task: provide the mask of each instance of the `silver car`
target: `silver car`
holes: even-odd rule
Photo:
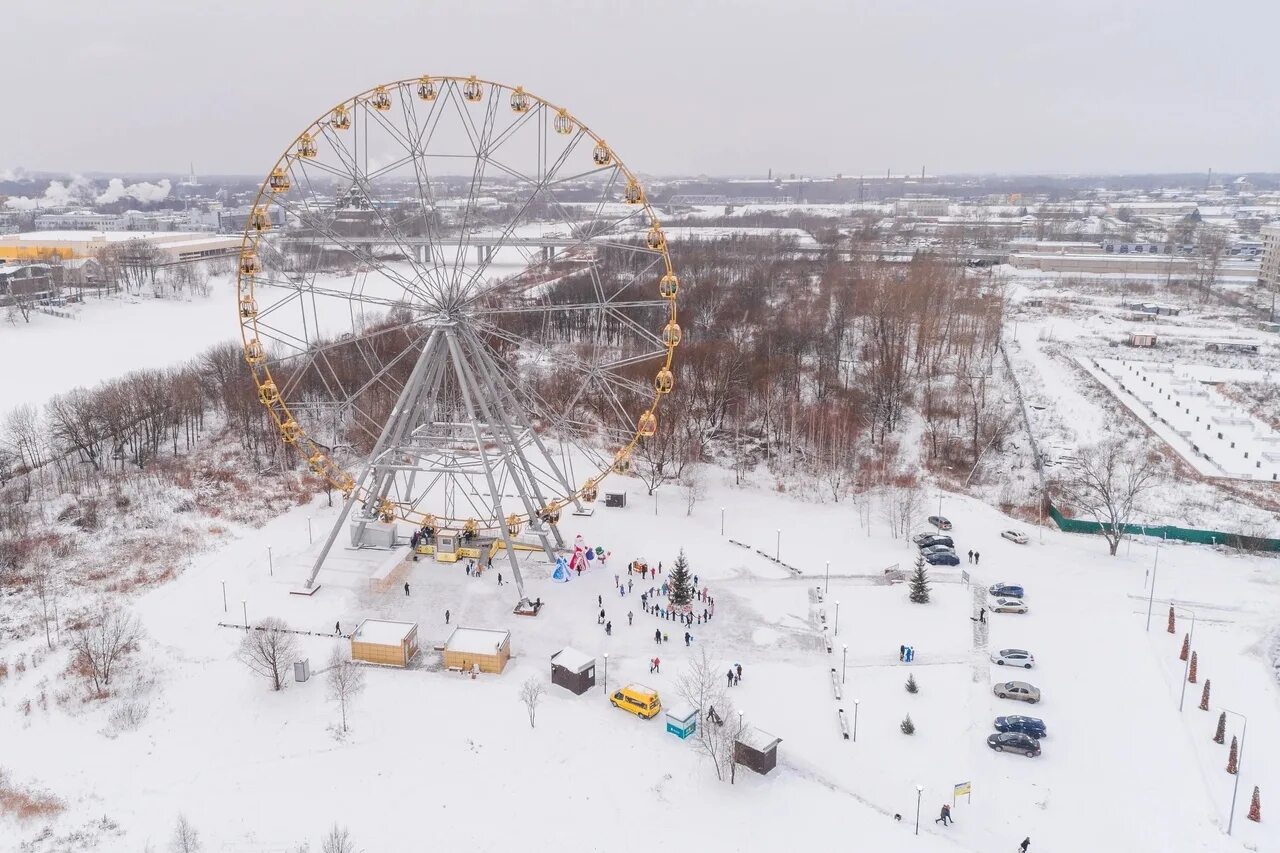
[[[992,612],[1003,613],[1027,613],[1028,609],[1024,602],[1019,599],[1011,598],[998,598],[991,604],[990,609]]]
[[[1022,667],[1028,669],[1032,668],[1035,662],[1034,657],[1029,651],[1018,649],[1005,649],[992,653],[991,660],[998,665],[1006,665]]]
[[[1012,699],[1033,704],[1040,702],[1041,694],[1038,688],[1028,683],[1019,681],[1011,681],[994,685],[993,690],[994,695],[1000,698]]]

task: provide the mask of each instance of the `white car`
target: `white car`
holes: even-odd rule
[[[1004,538],[1012,542],[1019,544],[1027,544],[1029,540],[1027,536],[1019,531],[1013,530],[1003,530],[1000,535]]]
[[[1022,667],[1028,669],[1034,666],[1034,657],[1029,651],[1018,649],[1004,649],[991,654],[991,660],[998,665],[1005,665]]]
[[[990,607],[990,611],[996,613],[1028,613],[1028,608],[1022,600],[1013,598],[996,598]]]

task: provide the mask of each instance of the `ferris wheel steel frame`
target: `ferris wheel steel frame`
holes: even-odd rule
[[[292,141],[259,188],[243,236],[237,286],[244,353],[261,400],[285,442],[304,455],[311,470],[344,495],[343,505],[305,584],[310,589],[354,509],[362,506],[350,528],[357,548],[369,523],[401,520],[442,529],[496,532],[506,547],[518,591],[524,599],[524,582],[512,541],[523,527],[535,535],[549,559],[563,542],[557,525],[560,509],[594,499],[600,482],[612,471],[626,471],[638,442],[655,435],[659,405],[673,387],[672,360],[681,337],[676,311],[678,285],[663,232],[637,176],[598,135],[565,109],[522,89],[472,76],[421,76],[373,87],[327,110]],[[453,106],[474,149],[474,167],[457,236],[442,234],[427,158],[460,156],[428,153],[447,103]],[[592,362],[565,347],[502,328],[502,315],[550,316],[585,311],[603,330],[605,319],[634,336],[633,350]],[[535,391],[505,374],[485,338],[500,341],[584,379],[559,415]],[[609,432],[576,412],[579,402],[592,389],[605,389],[608,407],[617,417],[618,449],[609,457],[579,446],[597,461],[582,485],[573,485],[569,448],[576,430]],[[319,214],[328,199],[312,189],[312,168],[334,181],[350,181],[349,196],[362,198],[378,221],[379,234],[359,239],[343,236]],[[520,282],[524,273],[574,259],[584,248],[595,302],[530,304],[530,298],[546,281]],[[471,239],[480,222],[477,195],[489,166],[533,191],[495,237]],[[411,164],[424,236],[406,235],[384,215],[371,183]],[[337,444],[312,437],[303,410],[333,408],[335,436],[341,419],[376,441],[354,474],[333,458]],[[386,363],[374,354],[366,383],[346,390],[327,354],[352,344],[368,364],[371,341],[413,329],[422,334]],[[317,257],[312,271],[292,269],[282,248],[273,244],[273,207],[281,211],[286,236],[293,221],[310,230]],[[596,177],[606,177],[590,227],[580,232],[553,190]],[[367,331],[366,308],[403,309],[407,300],[365,292],[370,269],[397,286],[420,316]],[[537,122],[536,176],[527,175],[492,156],[529,121]],[[547,240],[516,238],[513,233],[535,200],[544,202],[569,228],[569,237]],[[330,244],[361,262],[349,291],[319,284],[319,258]],[[594,251],[615,249],[651,255],[608,295]],[[321,333],[316,297],[346,299],[355,335],[326,341]],[[404,158],[369,169],[369,127],[404,145]],[[484,276],[502,248],[516,248],[525,263],[522,274],[493,283]],[[332,399],[319,404],[287,400],[313,367]],[[358,403],[369,390],[399,391],[384,423],[361,409]],[[482,508],[461,490],[475,514],[457,515],[457,482],[473,483],[482,477],[491,503]],[[562,177],[558,173],[585,140],[592,146],[592,168]],[[649,360],[660,365],[651,387],[614,373]],[[304,319],[301,333],[287,331],[270,318],[296,302]],[[660,333],[644,326],[628,312],[659,308],[667,321]],[[614,388],[651,401],[638,418],[628,410]],[[440,512],[419,505],[443,480],[447,506]],[[408,274],[378,259],[377,247],[392,248],[409,267]],[[657,292],[656,298],[618,298],[642,280]],[[539,433],[551,425],[558,434],[562,465]],[[496,119],[505,98],[516,116],[494,137]],[[260,311],[258,296],[274,288],[292,292]],[[628,213],[616,219],[602,215],[619,191]],[[417,360],[399,389],[391,371],[410,357]],[[401,104],[405,133],[385,116],[397,100]],[[649,227],[638,246],[637,231],[618,230],[637,218]],[[317,161],[321,143],[338,159],[340,168]],[[484,119],[478,127],[467,108],[484,101]],[[570,136],[549,165],[550,140]],[[424,124],[417,119],[418,100],[431,102]],[[455,436],[469,432],[473,445],[463,449]],[[300,204],[288,191],[308,187]],[[503,505],[503,497],[515,497],[519,512]],[[474,247],[477,263],[469,270],[465,259]],[[273,360],[287,380],[277,385]],[[306,299],[311,299],[312,323],[307,323]],[[429,482],[414,492],[419,473]],[[340,137],[352,130],[351,149]],[[452,265],[445,250],[457,245]]]

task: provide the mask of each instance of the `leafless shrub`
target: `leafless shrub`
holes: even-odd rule
[[[169,847],[171,853],[198,853],[203,849],[197,832],[184,815],[179,814],[174,831],[171,837]]]
[[[286,623],[275,617],[268,617],[248,631],[239,650],[239,659],[253,671],[270,681],[275,692],[284,688],[286,669],[299,654],[295,636],[288,631]]]
[[[335,823],[328,834],[322,840],[321,849],[322,853],[355,853],[355,844],[347,829],[340,827]]]
[[[65,807],[61,800],[47,792],[28,787],[22,787],[13,782],[6,770],[0,767],[0,814],[8,815],[20,820],[52,817],[63,811]]]
[[[330,697],[339,702],[342,716],[342,731],[347,732],[347,705],[365,688],[365,670],[351,661],[347,653],[339,646],[335,646],[329,658],[326,679]]]
[[[102,599],[85,614],[83,626],[72,633],[73,662],[77,670],[90,681],[95,695],[102,695],[110,685],[112,677],[126,654],[135,648],[142,635],[140,624],[129,612],[118,605]]]
[[[545,692],[544,686],[540,679],[535,676],[525,681],[521,686],[520,699],[526,708],[531,728],[535,727],[536,710],[539,703],[543,697]]]

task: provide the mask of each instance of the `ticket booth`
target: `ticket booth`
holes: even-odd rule
[[[440,562],[449,563],[455,562],[460,558],[459,550],[461,535],[458,531],[442,530],[436,534],[435,552],[436,560]]]

